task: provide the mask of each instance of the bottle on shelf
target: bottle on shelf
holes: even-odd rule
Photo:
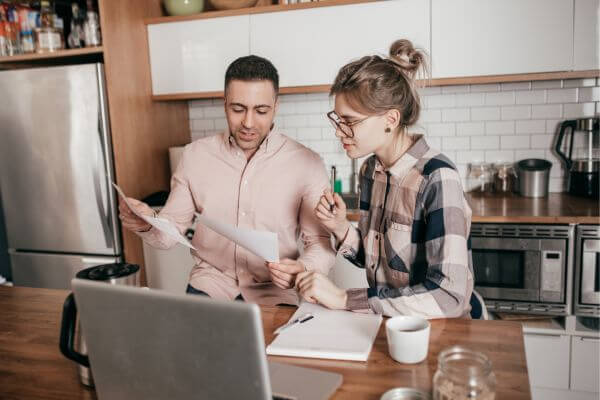
[[[55,21],[55,13],[50,0],[41,0],[40,5],[40,26],[34,29],[35,37],[36,52],[40,53],[56,51],[64,48],[64,39],[62,29],[55,27],[57,23],[60,27],[61,21]]]
[[[70,33],[68,37],[68,48],[80,48],[85,46],[84,37],[84,30],[83,28],[85,20],[84,15],[78,4],[74,1],[71,6],[72,14],[70,29]]]
[[[100,46],[102,43],[100,25],[99,17],[97,12],[94,7],[92,0],[86,0],[86,16],[85,21],[83,26],[84,34],[84,38],[85,46],[89,47],[94,46]]]
[[[1,41],[5,42],[0,50],[4,56],[12,56],[20,54],[22,52],[19,32],[19,18],[17,10],[14,4],[10,3],[0,3],[0,23],[2,26],[4,40]]]

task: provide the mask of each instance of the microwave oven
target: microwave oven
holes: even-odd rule
[[[575,282],[574,310],[576,315],[581,316],[600,316],[600,225],[578,225],[576,235]]]
[[[471,242],[475,280],[475,288],[484,299],[488,310],[500,312],[557,315],[571,315],[574,227],[566,225],[476,224],[472,225]]]

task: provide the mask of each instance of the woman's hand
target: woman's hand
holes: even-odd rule
[[[334,234],[338,241],[343,240],[350,226],[350,225],[346,218],[346,206],[342,198],[336,193],[332,193],[330,189],[325,189],[314,211],[316,216],[319,221],[329,232]]]
[[[321,304],[330,309],[338,309],[342,310],[346,308],[347,295],[344,289],[339,288],[324,275],[315,271],[306,271],[298,274],[296,280],[296,286],[299,294],[308,302]]]
[[[131,211],[127,205],[123,200],[119,200],[119,210],[120,212],[119,217],[121,220],[122,226],[129,230],[136,232],[142,232],[150,229],[151,225]],[[145,203],[133,198],[127,198],[128,202],[140,214],[150,216],[154,216],[155,214],[153,210]]]

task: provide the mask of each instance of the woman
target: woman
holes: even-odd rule
[[[424,55],[407,40],[398,40],[392,44],[389,58],[367,56],[341,67],[329,94],[335,96],[335,110],[327,113],[349,158],[359,158],[371,154],[360,169],[360,218],[358,230],[346,220],[346,207],[341,197],[326,190],[314,211],[322,225],[334,235],[338,252],[357,266],[366,269],[369,287],[346,290],[337,287],[324,275],[311,271],[299,274],[296,283],[300,295],[308,301],[336,309],[371,311],[389,316],[398,315],[415,315],[427,318],[462,317],[469,314],[473,283],[471,255],[468,238],[470,229],[471,210],[464,196],[460,176],[452,162],[440,152],[429,147],[423,135],[409,134],[408,129],[418,121],[421,108],[415,81],[418,71],[425,70]]]

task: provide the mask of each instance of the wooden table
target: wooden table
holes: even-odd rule
[[[393,387],[408,386],[431,390],[432,380],[437,367],[437,355],[442,349],[451,345],[460,344],[485,353],[491,360],[497,380],[497,399],[530,399],[530,393],[521,325],[515,322],[456,320],[434,320],[432,324],[428,358],[424,362],[413,365],[398,364],[389,357],[383,323],[367,363],[282,357],[269,357],[269,359],[336,372],[343,374],[344,384],[334,395],[333,399],[379,399],[382,393]],[[75,364],[62,356],[58,347],[59,328],[63,302],[68,292],[60,290],[0,287],[0,399],[6,400],[49,399],[96,399],[94,392],[79,384]],[[296,308],[288,307],[262,307],[262,313],[266,344],[272,342],[274,329],[288,320]]]
[[[600,203],[597,199],[593,199],[569,195],[568,193],[551,193],[545,198],[529,198],[511,193],[502,194],[469,192],[465,194],[472,211],[472,223],[514,223],[531,224],[535,223],[542,224],[600,224]],[[359,210],[348,210],[348,217],[349,221],[359,221]]]

